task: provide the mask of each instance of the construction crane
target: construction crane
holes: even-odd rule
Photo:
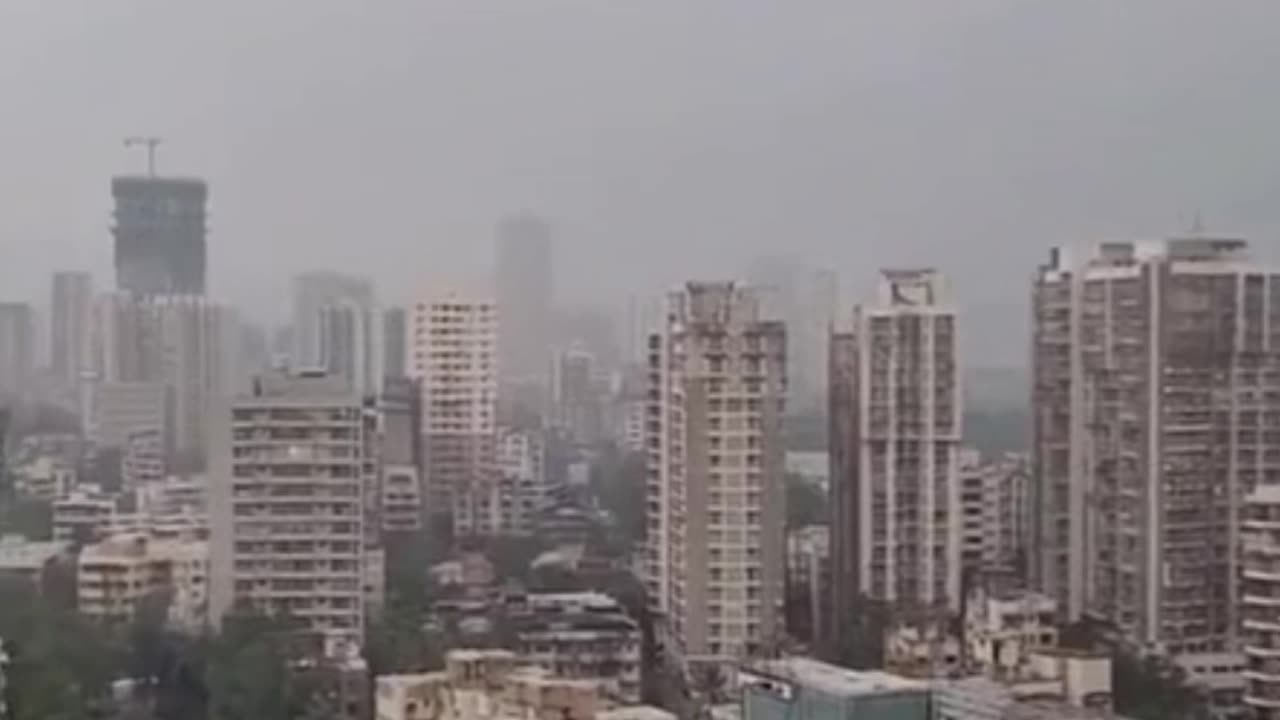
[[[147,150],[147,162],[148,174],[151,178],[155,176],[155,157],[157,148],[162,142],[161,138],[153,136],[136,136],[125,138],[123,142],[126,148],[131,148],[140,145],[145,146]]]

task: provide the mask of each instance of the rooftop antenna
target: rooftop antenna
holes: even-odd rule
[[[123,142],[126,148],[131,148],[140,145],[145,146],[147,151],[147,167],[149,177],[155,177],[155,157],[157,148],[162,142],[161,138],[153,136],[135,136],[125,138]]]

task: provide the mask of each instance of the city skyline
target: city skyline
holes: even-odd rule
[[[144,171],[144,160],[120,141],[139,132],[161,135],[157,174],[197,175],[210,183],[209,292],[265,322],[280,321],[287,291],[274,279],[318,266],[375,276],[385,298],[404,302],[447,256],[459,275],[485,277],[493,223],[506,212],[527,208],[555,220],[564,297],[574,302],[606,302],[614,291],[664,291],[688,277],[720,276],[724,256],[792,250],[817,266],[838,270],[855,298],[871,291],[861,267],[933,265],[948,271],[973,332],[991,340],[968,348],[984,364],[1022,364],[1027,303],[1020,286],[984,282],[989,251],[1020,273],[1039,260],[1045,246],[1184,231],[1198,213],[1213,231],[1256,238],[1276,238],[1280,224],[1269,202],[1270,166],[1245,138],[1265,136],[1276,119],[1264,73],[1280,52],[1266,35],[1280,9],[1257,3],[1230,13],[1185,0],[1071,3],[998,12],[948,4],[922,29],[918,9],[883,3],[828,4],[802,12],[760,4],[746,10],[714,2],[695,10],[669,1],[619,7],[473,11],[449,7],[384,9],[355,17],[331,2],[312,7],[305,37],[286,55],[269,38],[289,34],[294,14],[261,10],[254,17],[262,32],[233,45],[237,3],[185,10],[157,5],[134,20],[129,11],[152,3],[134,1],[76,12],[18,2],[0,14],[0,65],[25,71],[0,77],[13,98],[0,191],[25,200],[0,219],[0,239],[28,249],[31,273],[0,267],[0,284],[19,299],[45,296],[41,277],[57,269],[89,269],[102,286],[111,271],[109,175]],[[401,91],[408,85],[437,87],[429,101]],[[210,110],[208,87],[232,89]],[[1060,103],[1081,110],[1071,123],[1057,109]],[[347,44],[352,22],[367,39]],[[160,64],[151,43],[174,51]],[[1207,94],[1204,102],[1179,101],[1193,91]],[[509,73],[507,58],[520,58],[521,73]],[[778,48],[764,63],[756,48]],[[306,89],[281,96],[278,84]],[[1066,49],[1090,47],[1087,60]],[[476,79],[461,84],[459,66]]]

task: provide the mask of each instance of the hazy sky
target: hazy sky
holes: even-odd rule
[[[1274,0],[856,1],[519,0],[484,2],[288,0],[0,0],[0,298],[43,298],[53,268],[92,268],[102,284],[112,283],[108,176],[143,168],[143,157],[120,147],[126,134],[161,134],[160,171],[204,176],[211,183],[211,285],[215,293],[270,319],[283,319],[288,274],[310,268],[344,268],[376,277],[383,295],[395,301],[439,277],[480,275],[488,260],[493,222],[504,210],[533,207],[556,220],[564,294],[580,300],[659,290],[683,278],[739,275],[754,253],[791,249],[863,289],[882,265],[930,263],[948,271],[969,325],[968,347],[984,362],[1020,361],[1024,355],[1027,282],[1052,243],[1177,232],[1199,211],[1210,230],[1246,234],[1274,258],[1280,224],[1280,3]]]

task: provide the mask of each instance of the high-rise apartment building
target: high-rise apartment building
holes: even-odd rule
[[[786,324],[788,336],[789,382],[790,407],[802,412],[825,409],[825,390],[827,374],[827,339],[839,305],[839,284],[837,275],[833,271],[809,267],[798,256],[784,254],[764,256],[754,259],[747,273],[760,294],[764,308],[770,316],[779,318]]]
[[[957,353],[956,311],[949,303],[943,278],[933,270],[884,270],[876,302],[854,308],[852,329],[834,333],[831,340],[830,426],[833,590],[833,611],[839,619],[862,596],[927,613],[957,607],[960,600],[961,560],[960,488],[958,474],[962,416]],[[837,622],[836,633],[846,630]]]
[[[669,295],[666,326],[649,339],[649,371],[647,517],[647,590],[666,632],[666,648],[685,669],[700,663],[721,664],[771,648],[782,632],[785,501],[781,428],[786,392],[786,332],[781,322],[763,319],[755,293],[739,284],[692,282]]]
[[[54,273],[52,283],[50,339],[50,365],[55,375],[69,387],[73,387],[79,383],[83,371],[88,369],[90,332],[93,302],[92,276],[86,272],[63,271]]]
[[[453,507],[455,513],[465,510],[472,500],[470,492],[486,495],[495,477],[493,464],[496,423],[498,309],[491,299],[450,291],[423,297],[412,308],[408,372],[420,389],[428,506],[436,513]]]
[[[108,385],[160,384],[169,392],[165,436],[173,458],[185,458],[184,463],[201,467],[207,434],[206,418],[214,400],[229,393],[234,386],[238,333],[237,319],[230,308],[198,296],[161,295],[141,297],[119,292],[101,296],[96,303],[90,352],[94,381],[89,389],[90,405],[98,404],[91,398]],[[128,434],[126,430],[115,431],[98,425],[97,431],[118,438]]]
[[[379,399],[381,414],[382,507],[381,511],[382,529],[387,532],[415,531],[422,528],[426,519],[425,490],[422,475],[421,395],[416,382],[401,376],[388,376]]]
[[[338,301],[323,306],[319,312],[319,367],[331,375],[344,378],[350,385],[353,391],[363,396],[376,394],[380,387],[383,373],[379,356],[381,349],[376,339],[375,313],[370,309],[349,301]]]
[[[293,281],[293,331],[292,366],[298,368],[325,368],[324,351],[322,343],[323,313],[326,307],[357,307],[368,316],[375,312],[376,301],[372,283],[364,278],[331,271],[311,271],[296,276]],[[372,324],[366,321],[363,325],[369,337],[361,339],[361,343],[373,341]]]
[[[1026,456],[1012,453],[993,459],[984,459],[975,448],[963,448],[959,456],[960,510],[962,541],[962,570],[975,579],[978,571],[1001,568],[1022,571],[1027,542],[1027,491],[1029,462]]]
[[[167,294],[202,295],[206,292],[206,207],[208,188],[203,180],[183,178],[163,178],[151,176],[121,176],[112,179],[112,192],[115,204],[114,219],[116,285],[119,290],[140,295]]]
[[[367,611],[365,585],[368,578],[368,505],[376,496],[376,419],[343,380],[316,373],[293,375],[274,373],[258,378],[253,393],[234,398],[214,417],[210,475],[211,575],[210,615],[215,624],[238,603],[248,603],[268,613],[287,613],[305,623],[309,629],[330,638],[358,643]]]
[[[397,378],[406,376],[407,320],[407,314],[404,308],[394,307],[383,310],[382,319],[383,347],[383,376]]]
[[[1059,248],[1039,270],[1033,288],[1033,374],[1032,567],[1037,587],[1058,599],[1063,614],[1071,620],[1086,613],[1109,621],[1136,641],[1156,645],[1175,655],[1232,650],[1237,636],[1238,521],[1242,497],[1256,486],[1280,484],[1274,427],[1280,411],[1280,275],[1253,262],[1243,240],[1196,237],[1163,241],[1104,243],[1079,257]]]
[[[603,392],[595,374],[596,367],[594,356],[580,347],[575,346],[556,354],[552,370],[550,421],[552,425],[565,431],[574,442],[589,443],[599,438],[605,431]]]
[[[1280,720],[1280,485],[1264,485],[1255,489],[1246,499],[1241,514],[1242,587],[1241,591],[1242,641],[1246,661],[1244,703],[1258,720]]]
[[[21,396],[26,390],[34,372],[35,340],[35,326],[33,309],[28,304],[15,302],[2,302],[0,306],[0,401]]]
[[[497,228],[495,246],[497,302],[503,313],[499,342],[500,364],[503,381],[517,383],[530,382],[545,383],[552,329],[552,310],[554,299],[551,228],[546,220],[530,213],[518,213],[503,218]]]

